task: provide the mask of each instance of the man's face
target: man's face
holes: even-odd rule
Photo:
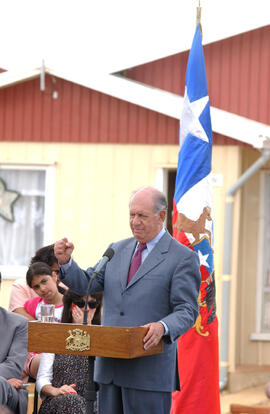
[[[130,226],[133,234],[137,241],[141,243],[146,243],[150,241],[159,233],[163,226],[163,222],[165,217],[165,211],[161,211],[155,214],[153,210],[153,202],[152,197],[146,195],[143,191],[136,194],[133,198],[130,203]]]

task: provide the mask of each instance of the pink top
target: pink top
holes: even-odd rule
[[[44,301],[44,299],[38,296],[30,299],[25,302],[24,307],[27,312],[37,320],[41,320],[40,311],[40,307],[42,304],[46,304],[48,303]],[[63,308],[63,304],[56,306],[55,307],[55,314],[54,319],[55,317],[55,322],[60,322],[61,320]]]
[[[12,312],[16,309],[19,308],[24,307],[24,304],[28,299],[39,296],[27,285],[25,278],[20,278],[22,279],[18,279],[13,282],[11,290],[9,306],[8,310]]]

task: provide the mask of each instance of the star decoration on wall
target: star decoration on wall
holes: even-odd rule
[[[0,216],[4,218],[6,220],[12,222],[14,222],[14,220],[13,205],[20,195],[17,191],[8,190],[4,181],[0,178]]]

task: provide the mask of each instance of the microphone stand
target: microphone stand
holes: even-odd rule
[[[87,414],[93,414],[94,404],[96,400],[96,389],[97,391],[96,385],[93,379],[94,369],[94,363],[95,357],[88,356],[88,360],[89,370],[88,368],[89,375],[89,379],[85,395],[86,401],[86,410]],[[88,313],[87,311],[89,294],[91,289],[92,283],[94,279],[101,270],[106,264],[112,258],[114,254],[114,250],[109,247],[105,252],[102,258],[95,268],[95,269],[89,279],[87,290],[85,303],[84,312],[83,324],[87,326],[87,319]]]
[[[96,385],[93,379],[94,377],[94,365],[95,357],[91,356],[88,356],[88,374],[89,380],[87,384],[85,395],[86,403],[86,413],[89,414],[93,414],[94,412],[94,404],[96,400]],[[87,325],[88,309],[88,300],[91,287],[94,279],[98,273],[94,271],[91,276],[89,280],[87,290],[85,302],[84,311],[83,325]]]

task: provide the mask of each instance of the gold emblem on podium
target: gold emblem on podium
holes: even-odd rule
[[[77,351],[81,351],[90,350],[90,336],[87,332],[80,329],[73,329],[75,330],[70,330],[68,331],[69,335],[66,339],[66,349],[68,350]]]

